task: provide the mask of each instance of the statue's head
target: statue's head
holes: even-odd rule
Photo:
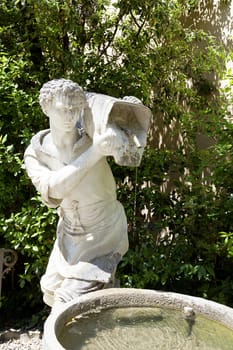
[[[80,110],[84,109],[86,105],[86,100],[85,95],[81,87],[76,83],[70,80],[62,79],[56,79],[49,81],[43,85],[40,91],[39,100],[42,109],[45,114],[50,117],[49,111],[54,105],[58,103],[66,105],[70,105],[74,104],[78,106]]]

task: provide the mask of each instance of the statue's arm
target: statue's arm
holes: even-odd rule
[[[48,188],[49,190],[49,197],[57,199],[62,199],[72,191],[74,187],[76,187],[92,168],[103,156],[94,146],[90,146],[88,149],[75,160],[69,164],[60,169],[56,171],[52,171],[49,180]]]
[[[117,136],[110,128],[105,134],[100,136],[94,140],[92,145],[76,159],[69,164],[55,171],[50,169],[41,163],[30,145],[25,154],[24,160],[27,172],[33,183],[37,189],[41,194],[44,201],[48,206],[48,201],[58,203],[74,189],[87,174],[90,171],[92,171],[92,167],[105,156],[114,154],[115,150],[118,146],[119,140],[117,140]]]
[[[107,128],[106,132],[102,135],[94,135],[93,144],[83,153],[75,160],[68,165],[53,173],[49,181],[49,196],[53,198],[62,198],[72,191],[74,187],[78,185],[80,182],[86,175],[90,171],[92,171],[92,167],[105,156],[114,156],[118,150],[120,145],[121,148],[121,140],[120,140],[122,132],[111,128]]]
[[[43,201],[47,206],[55,208],[59,206],[61,200],[52,198],[49,197],[49,182],[52,172],[50,169],[39,160],[32,146],[30,145],[26,150],[24,156],[24,162],[27,173],[36,189],[41,195],[41,197]]]

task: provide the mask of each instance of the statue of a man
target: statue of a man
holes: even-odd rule
[[[128,249],[127,224],[125,213],[121,204],[116,197],[116,185],[110,168],[105,156],[117,157],[118,152],[127,153],[127,149],[135,135],[128,136],[128,132],[113,122],[109,123],[107,119],[104,131],[95,130],[96,126],[92,112],[97,102],[95,94],[85,94],[79,85],[69,80],[61,79],[55,79],[44,84],[40,92],[40,104],[44,113],[49,117],[50,129],[43,130],[34,136],[25,152],[25,164],[27,172],[37,190],[40,192],[42,199],[47,206],[57,208],[59,217],[56,240],[50,257],[46,271],[41,280],[41,286],[44,296],[45,303],[52,307],[56,307],[62,303],[67,302],[85,293],[107,287],[113,283],[116,269],[119,262]],[[98,120],[100,107],[93,111]]]

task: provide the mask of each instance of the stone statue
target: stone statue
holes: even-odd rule
[[[150,120],[150,110],[134,97],[119,99],[99,94],[85,93],[81,87],[71,80],[55,79],[44,84],[40,91],[39,101],[43,112],[49,117],[50,129],[40,131],[32,139],[30,144],[26,150],[24,158],[26,170],[34,185],[41,195],[43,202],[49,207],[57,208],[59,219],[55,244],[51,253],[46,271],[41,280],[41,285],[45,303],[54,308],[85,293],[114,285],[114,275],[119,262],[128,249],[127,222],[123,207],[116,197],[116,185],[109,165],[105,156],[113,156],[116,162],[121,165],[135,166],[139,165],[146,142],[146,136]]]

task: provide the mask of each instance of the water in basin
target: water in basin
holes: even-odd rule
[[[233,330],[215,321],[199,315],[195,315],[195,318],[186,318],[181,311],[163,308],[145,307],[126,307],[124,308],[117,308],[107,309],[90,313],[75,318],[66,324],[58,338],[63,347],[68,350],[154,350],[177,350],[233,350]]]

